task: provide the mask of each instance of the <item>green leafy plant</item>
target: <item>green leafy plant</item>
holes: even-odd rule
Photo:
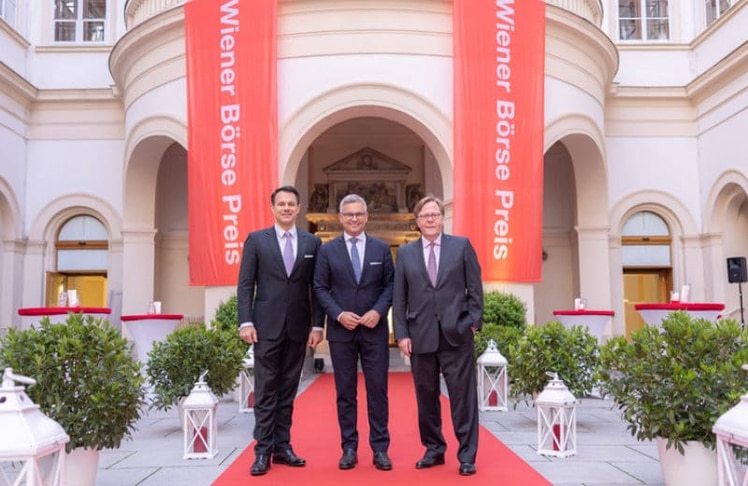
[[[527,308],[524,302],[515,295],[508,293],[497,291],[489,291],[484,294],[483,324],[496,324],[502,326],[523,329],[527,324],[526,316]]]
[[[661,327],[647,326],[632,333],[630,342],[620,336],[612,338],[601,349],[601,378],[603,386],[613,397],[631,433],[639,440],[659,438],[667,439],[667,447],[677,447],[682,454],[684,442],[697,441],[709,448],[714,448],[716,439],[711,430],[716,419],[739,401],[746,388],[746,375],[740,366],[748,362],[748,335],[734,320],[728,319],[713,323],[704,319],[696,319],[683,312],[670,313],[662,322]]]
[[[140,363],[132,356],[130,343],[106,320],[71,313],[64,323],[51,324],[48,317],[42,319],[39,326],[21,331],[11,328],[0,344],[0,367],[11,367],[15,373],[34,378],[38,384],[26,387],[26,392],[45,414],[59,423],[71,438],[65,449],[69,452],[76,448],[102,449],[119,447],[122,440],[130,436],[140,416],[145,396],[144,379],[140,372]]]
[[[559,322],[551,321],[544,325],[530,326],[526,327],[524,333],[514,345],[510,346],[507,370],[512,382],[510,389],[510,397],[517,401],[541,393],[549,381],[548,372],[556,372],[574,396],[580,398],[591,393],[596,383],[596,376],[599,366],[599,346],[596,338],[583,326],[574,326],[567,328]]]
[[[232,295],[228,300],[219,302],[214,319],[211,323],[213,328],[219,328],[223,330],[238,332],[238,318],[237,299],[236,295]]]
[[[247,349],[242,340],[236,339],[237,332],[235,328],[230,331],[219,329],[209,329],[203,324],[195,326],[189,326],[179,329],[168,335],[165,340],[155,343],[153,349],[148,353],[149,359],[146,369],[147,376],[154,388],[154,395],[151,406],[163,410],[169,409],[190,393],[201,373],[207,370],[206,380],[213,393],[220,397],[233,389],[238,375],[243,366],[242,359]]]
[[[476,334],[474,344],[475,356],[477,357],[484,352],[490,340],[494,340],[498,348],[507,358],[511,345],[517,342],[527,324],[526,319],[526,305],[516,296],[512,294],[498,291],[490,291],[483,294],[484,303],[482,319],[483,323],[481,331]]]

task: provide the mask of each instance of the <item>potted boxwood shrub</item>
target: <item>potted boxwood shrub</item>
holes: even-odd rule
[[[667,479],[671,471],[661,455],[668,449],[673,448],[683,455],[687,446],[696,443],[713,450],[716,439],[711,430],[717,418],[739,401],[746,388],[746,375],[740,366],[748,362],[747,333],[733,320],[721,320],[716,324],[704,319],[697,319],[684,312],[675,312],[664,319],[660,327],[648,326],[633,332],[629,341],[620,336],[612,338],[601,349],[601,362],[600,375],[603,387],[611,394],[630,432],[639,440],[658,439],[664,473],[667,484],[676,484],[677,479]],[[713,470],[713,482],[716,482],[716,458]],[[684,473],[693,479],[698,471]]]
[[[209,329],[203,324],[178,329],[169,335],[165,340],[155,343],[153,348],[148,354],[149,358],[146,368],[146,373],[153,387],[152,407],[162,410],[166,410],[177,404],[190,393],[201,373],[208,371],[206,381],[215,395],[220,397],[232,390],[236,384],[236,378],[243,366],[242,360],[246,351],[246,343],[236,338],[237,334],[236,328],[230,331],[217,328]]]
[[[145,396],[144,379],[140,372],[140,364],[132,355],[132,346],[107,320],[71,313],[64,323],[51,324],[48,317],[43,318],[38,326],[22,331],[11,328],[0,343],[0,370],[10,366],[16,373],[34,378],[38,383],[25,389],[28,395],[46,415],[58,422],[71,438],[65,449],[69,452],[87,449],[95,454],[93,460],[94,467],[98,462],[98,450],[119,447],[123,439],[130,436],[141,413]],[[85,484],[79,476],[75,484]],[[95,481],[95,466],[92,474]]]
[[[510,345],[516,343],[526,327],[526,305],[516,296],[512,294],[498,291],[484,292],[483,322],[482,331],[476,334],[474,344],[476,358],[484,352],[490,340],[494,341],[501,353],[507,357]]]
[[[537,396],[549,382],[548,372],[555,372],[568,388],[571,393],[578,399],[590,394],[597,383],[596,376],[599,365],[599,346],[596,338],[583,326],[574,326],[567,328],[558,321],[552,321],[545,324],[526,327],[523,334],[515,344],[509,346],[507,371],[512,381],[509,394],[515,401],[515,407],[519,400]]]

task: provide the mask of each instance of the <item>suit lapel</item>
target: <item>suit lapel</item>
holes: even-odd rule
[[[284,266],[283,256],[279,245],[275,227],[270,227],[265,233],[267,239],[267,243],[270,248],[271,253],[275,255],[275,259],[279,267],[284,275],[286,274],[285,265]]]

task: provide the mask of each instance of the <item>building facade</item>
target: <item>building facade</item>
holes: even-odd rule
[[[516,293],[527,303],[530,322],[541,323],[553,319],[553,309],[569,309],[575,297],[584,296],[590,308],[615,310],[612,334],[624,334],[642,324],[632,307],[635,302],[666,302],[672,290],[689,284],[692,301],[724,302],[726,315],[741,319],[741,286],[728,282],[725,258],[748,255],[748,160],[740,141],[748,126],[748,0],[546,0],[545,121],[542,283],[486,282],[486,287]],[[0,327],[19,326],[18,308],[54,305],[61,290],[76,288],[84,306],[111,306],[115,315],[144,313],[150,301],[161,300],[163,311],[210,320],[217,305],[236,288],[189,286],[187,191],[187,115],[183,0],[0,0]],[[408,209],[420,194],[433,193],[448,202],[447,228],[451,228],[452,174],[452,0],[279,0],[278,37],[279,157],[276,163],[279,182],[299,186],[304,202],[300,223],[325,238],[337,231],[334,215],[336,194],[355,183],[373,204],[370,231],[396,246],[416,237]]]

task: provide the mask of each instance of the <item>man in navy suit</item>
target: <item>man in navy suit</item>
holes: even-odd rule
[[[317,262],[314,280],[314,293],[327,317],[327,333],[337,392],[337,411],[343,454],[339,462],[339,469],[352,469],[358,462],[357,452],[359,437],[357,429],[357,368],[360,359],[366,389],[368,417],[370,430],[369,444],[373,452],[373,465],[380,470],[392,470],[392,464],[387,452],[389,446],[387,382],[389,362],[389,333],[387,316],[392,300],[394,269],[389,244],[368,235],[363,231],[368,220],[367,204],[360,195],[350,194],[341,199],[338,217],[344,229],[343,235],[321,246]]]
[[[295,454],[290,444],[293,404],[297,392],[307,346],[314,347],[322,340],[323,313],[312,297],[312,284],[316,258],[321,242],[319,238],[297,228],[295,222],[300,210],[298,190],[292,186],[281,186],[271,194],[271,209],[275,218],[275,226],[250,233],[245,240],[237,290],[239,332],[242,340],[254,345],[255,398],[254,415],[255,460],[249,474],[256,476],[267,474],[271,463],[299,467],[304,466],[306,461]]]
[[[416,391],[420,440],[426,448],[425,454],[416,464],[417,470],[445,464],[446,443],[442,431],[440,396],[440,371],[444,376],[449,396],[454,432],[459,444],[457,454],[460,475],[476,474],[475,461],[477,450],[479,422],[474,351],[474,334],[482,326],[483,293],[480,267],[475,251],[467,238],[443,234],[444,204],[434,196],[426,196],[415,205],[414,212],[422,237],[398,249],[393,298],[393,315],[396,339],[400,350],[411,359],[411,365]]]

